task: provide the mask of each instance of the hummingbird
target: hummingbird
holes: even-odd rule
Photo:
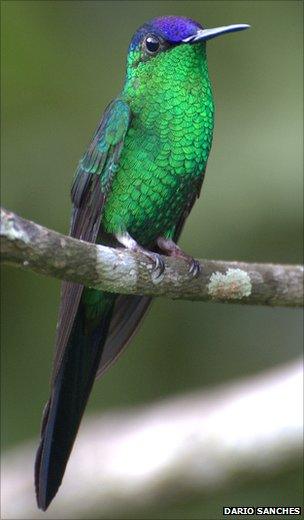
[[[135,32],[128,49],[125,81],[121,92],[106,108],[89,145],[79,162],[71,189],[72,209],[70,235],[81,240],[142,252],[152,262],[155,276],[159,276],[164,270],[162,255],[179,257],[189,264],[189,276],[199,276],[199,264],[192,256],[185,253],[177,244],[186,219],[200,194],[212,141],[214,121],[214,105],[206,58],[206,41],[221,35],[250,28],[248,24],[237,24],[214,28],[206,28],[192,19],[175,16],[162,16],[148,21]],[[38,508],[46,510],[59,488],[95,378],[102,375],[120,355],[133,335],[151,303],[151,298],[145,296],[121,295],[97,290],[73,283],[63,281],[56,336],[55,355],[51,380],[51,393],[43,414],[40,445],[37,451],[35,466],[35,485]]]

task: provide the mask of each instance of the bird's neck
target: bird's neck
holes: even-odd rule
[[[148,62],[141,63],[136,67],[128,67],[126,81],[121,96],[130,106],[133,113],[146,117],[145,112],[154,111],[164,113],[169,111],[171,117],[179,111],[178,106],[182,104],[186,110],[187,100],[192,105],[197,103],[197,107],[207,104],[213,104],[212,94],[208,71],[205,45],[199,44],[194,45],[184,44],[162,54]]]

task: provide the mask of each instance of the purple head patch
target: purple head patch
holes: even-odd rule
[[[155,18],[146,23],[146,27],[149,27],[152,32],[154,31],[161,36],[166,40],[171,43],[179,43],[184,39],[196,34],[197,30],[204,28],[198,23],[191,19],[185,17],[171,16],[165,16],[161,17]]]
[[[178,44],[184,39],[196,34],[198,30],[202,28],[201,24],[189,18],[174,16],[165,16],[152,19],[144,24],[143,26],[138,29],[133,38],[130,46],[135,48],[142,38],[145,33],[153,33],[160,36],[171,44]]]

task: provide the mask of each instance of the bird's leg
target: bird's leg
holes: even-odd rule
[[[158,237],[156,242],[160,250],[167,254],[169,256],[171,256],[184,259],[189,265],[189,273],[194,277],[198,276],[200,272],[201,268],[199,262],[191,256],[187,254],[174,242],[170,239],[163,237]]]
[[[119,243],[123,245],[128,250],[141,252],[143,254],[151,260],[153,264],[153,270],[157,272],[157,278],[164,272],[165,266],[164,262],[159,254],[145,249],[141,246],[126,232],[120,234],[116,234],[115,236]]]

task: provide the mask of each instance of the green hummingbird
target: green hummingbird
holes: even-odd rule
[[[223,34],[247,29],[250,25],[240,24],[208,29],[187,17],[165,16],[152,19],[137,30],[128,49],[125,81],[122,91],[107,107],[88,147],[78,165],[71,192],[73,206],[70,235],[78,239],[127,248],[133,251],[142,251],[153,263],[156,277],[165,268],[160,253],[181,257],[187,262],[192,276],[199,276],[199,263],[180,249],[177,243],[186,219],[200,193],[212,141],[214,121],[214,105],[207,64],[206,41]],[[40,445],[37,452],[35,467],[35,483],[38,507],[46,510],[60,486],[81,420],[95,377],[103,374],[119,356],[133,334],[148,308],[151,299],[144,296],[130,296],[113,294],[84,287],[78,284],[63,282],[56,339],[56,352],[51,382],[51,395],[44,412]]]

